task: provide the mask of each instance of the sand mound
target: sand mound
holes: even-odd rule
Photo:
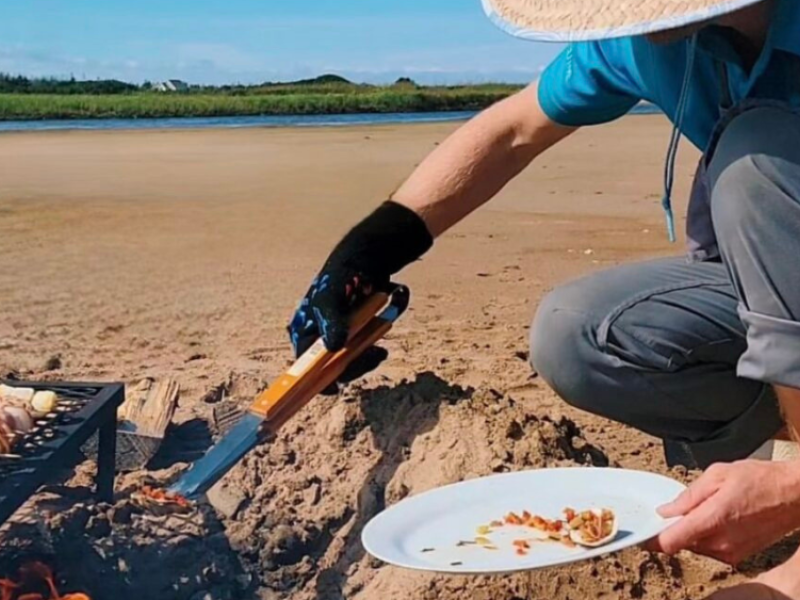
[[[364,525],[383,508],[407,496],[461,480],[524,468],[610,464],[606,454],[586,441],[573,421],[536,417],[527,406],[491,389],[462,389],[428,373],[394,387],[354,387],[336,399],[321,399],[299,417],[275,444],[258,449],[226,479],[227,493],[236,498],[237,510],[225,525],[232,548],[242,557],[243,566],[258,583],[260,598],[325,599],[355,598],[420,599],[490,598],[494,600],[533,597],[574,598],[579,590],[637,597],[659,597],[683,585],[678,561],[663,561],[640,551],[578,567],[527,576],[495,578],[455,578],[405,572],[381,564],[363,553],[359,538]]]

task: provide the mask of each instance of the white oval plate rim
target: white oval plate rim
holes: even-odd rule
[[[361,541],[366,552],[385,563],[402,568],[416,571],[452,575],[501,575],[542,569],[567,565],[610,555],[641,544],[656,537],[681,518],[661,519],[656,527],[640,532],[633,532],[628,542],[619,541],[597,549],[587,549],[582,553],[553,560],[538,565],[522,564],[518,567],[488,570],[461,565],[448,567],[431,565],[403,563],[385,555],[370,542],[370,537],[373,531],[380,527],[381,522],[410,501],[421,502],[427,497],[471,485],[483,480],[517,477],[545,472],[552,473],[583,470],[596,472],[605,471],[624,472],[647,478],[657,479],[675,486],[676,495],[688,487],[672,478],[650,471],[609,467],[561,467],[533,469],[491,475],[458,482],[439,487],[408,497],[389,507],[371,519],[362,530]]]

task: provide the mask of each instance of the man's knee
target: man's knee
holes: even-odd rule
[[[599,351],[593,343],[592,327],[585,306],[587,299],[573,284],[554,290],[545,297],[539,306],[530,331],[530,360],[533,368],[564,400],[574,407],[595,412],[598,408],[592,405],[592,399],[598,397],[591,392],[596,383],[592,381],[592,354]]]
[[[712,176],[742,158],[755,155],[770,159],[777,159],[795,162],[800,158],[800,147],[797,142],[800,131],[800,114],[783,108],[773,107],[760,107],[747,110],[731,120],[722,133],[714,149],[710,169]]]
[[[772,218],[779,218],[784,212],[786,202],[798,203],[797,169],[800,164],[800,117],[783,109],[769,108],[758,108],[746,112],[734,119],[722,134],[709,167],[712,212],[718,237],[735,236],[745,228],[750,229]]]

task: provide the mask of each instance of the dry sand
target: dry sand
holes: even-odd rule
[[[665,472],[658,442],[623,427],[568,409],[527,366],[527,328],[539,299],[561,281],[626,261],[682,252],[666,241],[660,207],[660,184],[669,129],[659,117],[631,117],[611,126],[581,132],[534,165],[493,202],[441,239],[429,255],[398,278],[412,287],[412,310],[383,344],[392,354],[378,372],[343,390],[339,398],[320,398],[292,422],[274,445],[258,449],[227,478],[236,509],[232,518],[204,515],[199,536],[183,531],[180,542],[213,563],[217,557],[199,539],[213,536],[222,566],[194,565],[179,583],[188,563],[163,563],[159,578],[142,546],[174,543],[132,532],[128,514],[81,507],[79,523],[106,521],[112,524],[89,527],[92,543],[126,555],[125,582],[151,582],[145,597],[222,598],[488,599],[601,597],[696,598],[739,577],[723,566],[689,556],[669,561],[638,550],[586,564],[527,576],[475,579],[447,578],[400,571],[371,561],[357,543],[361,526],[383,506],[407,495],[468,477],[535,466],[563,464],[607,464]],[[138,381],[145,377],[177,377],[183,390],[173,438],[206,419],[221,396],[243,403],[283,370],[291,357],[284,324],[337,237],[381,199],[453,128],[454,124],[343,129],[29,133],[0,135],[0,366],[22,378]],[[698,154],[686,146],[679,161],[677,198],[685,198]]]

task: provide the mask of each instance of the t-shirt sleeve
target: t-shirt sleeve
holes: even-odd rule
[[[544,112],[553,121],[564,126],[580,126],[604,123],[619,118],[631,110],[644,96],[639,69],[636,44],[630,37],[612,40],[570,44],[544,71],[539,82],[539,101]]]

